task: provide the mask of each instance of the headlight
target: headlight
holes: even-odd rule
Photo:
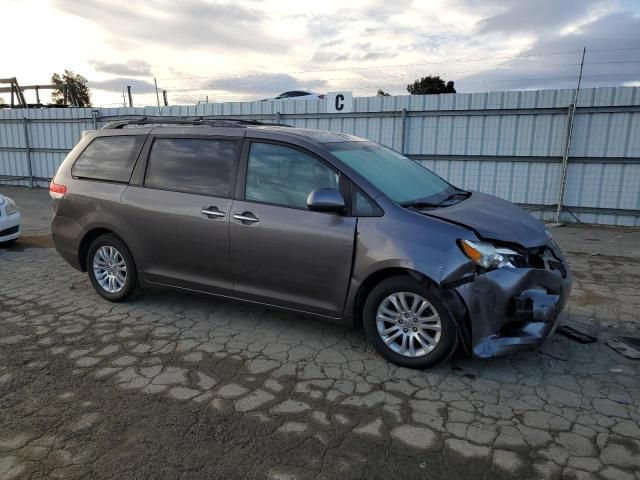
[[[561,252],[560,246],[557,242],[553,237],[550,230],[546,228],[545,229],[545,233],[549,239],[549,242],[555,252]]]
[[[7,215],[11,215],[16,213],[18,212],[18,208],[15,202],[11,199],[7,197],[5,197],[7,201],[7,206],[6,204],[5,210]]]
[[[493,245],[489,243],[479,242],[474,242],[466,240],[461,240],[459,244],[463,252],[476,264],[486,269],[499,268],[505,267],[516,268],[512,260],[519,256],[517,252],[507,248],[499,247]]]

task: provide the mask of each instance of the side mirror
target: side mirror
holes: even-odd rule
[[[328,188],[317,188],[310,193],[307,199],[307,205],[309,210],[321,212],[335,212],[340,213],[344,211],[346,206],[343,195],[336,189]]]

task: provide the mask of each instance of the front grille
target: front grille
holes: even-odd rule
[[[555,271],[559,271],[564,278],[567,274],[567,270],[565,266],[562,262],[555,260],[547,260],[547,263],[550,270]]]
[[[522,259],[515,265],[518,267],[523,268],[530,268],[556,271],[561,274],[563,278],[567,276],[568,272],[567,268],[562,261],[557,258],[549,248],[545,247],[539,247],[541,248],[532,249],[520,257]]]
[[[19,230],[19,226],[16,226],[0,231],[0,237],[11,235],[17,233]]]

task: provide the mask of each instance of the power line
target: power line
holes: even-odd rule
[[[261,83],[261,80],[256,78],[254,79],[246,79],[242,81],[231,80],[217,83],[203,83],[199,85],[190,86],[186,85],[174,85],[166,87],[175,90],[187,91],[197,89],[205,90],[210,89],[219,89],[223,90],[226,85],[235,86],[249,86]],[[356,80],[373,80],[394,78],[401,79],[411,78],[416,75],[413,73],[405,73],[403,74],[393,74],[370,76],[357,76],[326,78],[320,79],[320,78],[301,80],[301,84],[318,82]],[[440,71],[431,72],[436,75],[448,76],[456,74],[469,74],[486,72],[486,70],[474,70]],[[544,69],[570,67],[576,67],[580,64],[556,64],[552,65],[545,65],[535,66],[539,70]],[[619,63],[640,63],[640,60],[620,62],[593,62],[584,65],[599,65]],[[638,74],[632,73],[618,73],[600,74],[600,76],[612,76],[631,75],[640,76],[640,71]],[[567,76],[543,77],[535,77],[541,79],[555,79],[574,78],[575,75]],[[506,69],[512,71],[526,67],[518,67]],[[458,82],[465,82],[464,78],[458,80]],[[592,78],[595,74],[585,76]]]
[[[182,84],[170,85],[166,88],[183,90],[195,88],[206,89],[210,88],[223,87],[226,85],[240,86],[253,85],[262,81],[262,77],[270,74],[262,74],[258,75],[238,76],[235,78],[242,78],[241,82],[230,77],[221,77],[222,81],[203,83],[189,87],[189,85]],[[300,84],[308,83],[335,81],[388,78],[404,78],[414,76],[414,73],[406,73],[402,74],[392,74],[369,76],[362,74],[358,76],[325,78],[299,79]],[[492,69],[475,69],[471,70],[456,70],[434,71],[430,74],[444,75],[467,74],[486,72]],[[561,64],[541,65],[534,66],[537,70],[568,67],[566,68],[577,67],[580,63],[559,63]],[[585,65],[639,64],[640,60],[625,60],[623,61],[586,62]],[[512,71],[532,67],[527,65],[504,67],[504,68]]]
[[[488,80],[477,80],[467,81],[461,80],[460,83],[464,85],[471,84],[493,84],[507,82],[527,82],[543,80],[554,80],[559,79],[563,80],[570,79],[575,79],[576,75],[568,75],[566,76],[549,76],[539,77],[519,78]],[[588,78],[611,77],[619,77],[628,76],[640,78],[640,73],[636,74],[605,74],[583,75],[583,79]],[[345,87],[345,89],[356,91],[371,91],[371,88],[359,87]],[[378,87],[400,86],[396,83],[376,83],[377,88]],[[216,96],[237,96],[248,95],[246,94],[239,94],[229,93],[227,94],[217,94]]]
[[[563,55],[574,54],[579,54],[583,50],[569,50],[565,51],[524,54],[520,55],[500,56],[470,57],[458,57],[453,60],[416,63],[346,67],[333,69],[288,71],[282,72],[277,72],[277,74],[291,74],[324,73],[342,71],[348,71],[413,67],[419,67],[433,65],[452,64],[466,62],[474,62],[492,60],[503,60]],[[159,79],[164,80],[197,79],[230,78],[273,75],[275,73],[255,73],[253,74],[234,74],[212,75],[200,76],[192,75],[169,77],[158,77]],[[589,53],[595,53],[621,51],[639,51],[640,47],[628,47],[626,48],[596,49],[590,49],[586,51]],[[624,61],[610,63],[630,63]],[[596,63],[584,63],[587,65]]]
[[[378,69],[401,68],[413,66],[422,66],[446,64],[492,60],[500,60],[560,55],[581,53],[577,50],[571,50],[569,51],[530,54],[507,56],[466,57],[459,57],[453,60],[421,63],[393,64],[389,65],[345,67],[333,69],[313,70],[305,70],[282,72],[276,72],[279,74],[293,74],[322,73],[344,71],[348,71]],[[178,77],[158,77],[159,79],[164,80],[195,79],[202,78],[233,78],[251,76],[256,76],[273,75],[273,73],[259,73],[257,74],[242,74],[197,76],[193,75]]]

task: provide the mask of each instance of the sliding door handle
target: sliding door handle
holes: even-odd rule
[[[226,216],[226,214],[218,209],[217,207],[208,207],[201,210],[201,214],[205,215],[210,218],[222,218]]]

